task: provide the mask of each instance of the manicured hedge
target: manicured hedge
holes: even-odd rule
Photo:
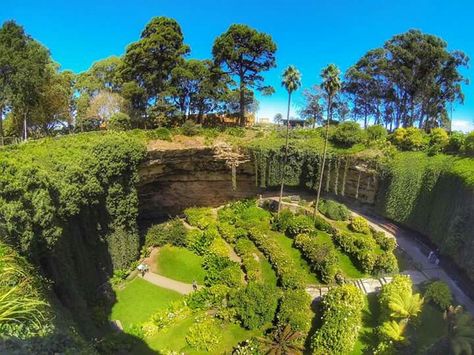
[[[298,274],[298,267],[292,260],[287,258],[286,254],[281,248],[276,241],[260,230],[254,228],[249,231],[249,237],[264,254],[272,265],[283,288],[299,288],[304,286],[303,278],[299,272]]]
[[[309,260],[311,268],[317,273],[323,282],[328,283],[333,282],[337,272],[338,262],[338,258],[337,253],[332,243],[329,244],[318,238],[317,235],[300,234],[295,239],[295,246],[300,249],[305,258]]]
[[[211,225],[215,223],[215,217],[211,208],[203,207],[197,208],[199,207],[192,207],[194,208],[189,208],[184,211],[185,216],[188,223],[192,226],[198,227],[200,229],[205,229]]]
[[[359,289],[352,285],[343,285],[331,289],[323,298],[321,302],[322,318],[322,326],[317,330],[312,339],[311,344],[314,354],[349,354],[353,349],[358,337],[358,334],[362,324],[362,311],[364,307],[364,299],[363,295]]]
[[[292,330],[301,332],[306,335],[310,330],[312,317],[311,304],[312,300],[305,290],[299,289],[297,290],[285,290],[280,301],[279,308],[277,312],[277,316],[278,324],[282,326],[289,325],[291,326]]]
[[[187,232],[185,227],[180,219],[177,218],[167,222],[151,226],[148,230],[145,236],[144,248],[154,247],[158,247],[162,246],[166,244],[171,244],[177,246],[186,246],[186,236]]]
[[[345,205],[331,200],[321,200],[318,207],[319,211],[328,218],[338,221],[343,221],[348,220],[350,216],[350,212]]]
[[[243,266],[245,270],[248,281],[257,281],[261,279],[261,274],[260,265],[259,261],[255,258],[255,254],[256,248],[252,241],[246,238],[240,238],[235,245],[235,250],[237,254],[241,257]]]
[[[354,260],[363,272],[374,274],[381,273],[392,273],[398,271],[398,262],[393,252],[375,253],[377,247],[377,243],[371,235],[364,235],[356,233],[352,233],[343,231],[338,231],[332,236],[335,243]]]
[[[235,308],[238,318],[246,329],[257,329],[268,323],[273,321],[277,307],[278,299],[278,294],[275,288],[267,285],[256,283],[249,283],[246,287],[238,290],[230,297],[229,304],[230,306]]]

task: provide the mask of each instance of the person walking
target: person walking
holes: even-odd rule
[[[196,280],[193,280],[192,285],[194,291],[196,291],[198,288]]]

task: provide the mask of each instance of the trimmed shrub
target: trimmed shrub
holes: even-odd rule
[[[435,128],[431,130],[429,137],[430,152],[435,153],[443,151],[445,149],[449,142],[449,138],[447,132],[442,128]]]
[[[282,233],[286,233],[286,231],[289,225],[294,217],[294,215],[291,211],[284,209],[280,212],[280,214],[279,215],[275,215],[272,221],[272,229],[278,231]]]
[[[466,136],[467,135],[462,132],[458,131],[454,131],[450,133],[448,144],[446,147],[446,151],[456,153],[461,151],[463,147],[465,140]]]
[[[235,250],[237,254],[241,257],[243,266],[246,272],[246,276],[248,281],[255,281],[260,280],[261,276],[260,263],[255,257],[255,253],[256,249],[255,245],[249,239],[245,238],[240,238],[235,245]]]
[[[284,291],[282,296],[277,314],[277,318],[279,326],[291,325],[292,330],[301,332],[306,335],[310,331],[312,317],[311,306],[311,297],[305,292],[307,291],[300,289],[302,290],[288,290]]]
[[[395,239],[387,236],[386,235],[383,231],[378,231],[371,229],[372,235],[377,244],[381,247],[382,250],[387,251],[392,251],[396,249],[397,243]]]
[[[452,305],[453,299],[450,288],[445,282],[441,281],[436,281],[431,283],[427,288],[424,294],[425,299],[432,302],[437,305],[440,309],[445,310],[451,305]]]
[[[215,318],[207,317],[203,317],[205,318],[200,318],[190,327],[186,336],[186,341],[189,345],[191,347],[197,350],[209,352],[215,351],[217,346],[222,340],[221,328]]]
[[[391,252],[385,252],[387,253],[380,254],[376,256],[375,263],[373,267],[372,274],[389,274],[394,273],[399,271],[398,265],[398,261],[395,255]]]
[[[215,218],[212,209],[207,207],[192,207],[194,208],[189,208],[184,211],[185,216],[187,221],[190,225],[198,228],[203,230],[210,226],[210,225],[215,223]]]
[[[242,283],[242,275],[240,267],[238,263],[232,261],[227,257],[220,256],[215,254],[210,254],[205,257],[203,264],[203,268],[206,270],[205,283],[208,287],[209,286],[220,284],[226,285],[230,287],[239,287]]]
[[[332,233],[334,232],[334,229],[330,223],[320,216],[317,215],[314,221],[315,228],[321,231]]]
[[[318,207],[319,211],[328,218],[338,221],[343,221],[348,220],[350,216],[350,212],[345,205],[339,203],[331,200],[321,200]]]
[[[146,233],[144,246],[145,248],[154,247],[158,247],[162,246],[166,244],[171,244],[177,246],[186,246],[186,237],[187,231],[180,219],[176,218],[168,222],[151,226]]]
[[[310,232],[314,231],[314,223],[311,217],[304,215],[297,215],[290,219],[287,226],[286,232],[290,237],[294,237],[299,234],[306,233],[310,233]]]
[[[401,150],[412,151],[422,150],[426,145],[426,134],[421,130],[414,127],[410,127],[406,128],[399,128],[395,130],[391,137],[392,142]]]
[[[474,156],[474,131],[471,131],[466,137],[464,141],[464,145],[463,148],[464,152],[470,155]]]
[[[370,230],[368,222],[365,218],[358,216],[352,218],[349,227],[355,232],[365,234],[369,234]]]
[[[338,125],[333,134],[331,135],[330,140],[335,144],[344,147],[350,147],[354,145],[363,141],[364,136],[364,132],[358,123],[350,121],[346,121]]]
[[[382,141],[386,139],[387,135],[387,131],[384,126],[380,125],[373,125],[368,127],[367,126],[366,132],[367,138],[369,142]]]
[[[230,289],[228,286],[222,285],[212,285],[214,286],[206,287],[202,288],[197,291],[190,293],[186,298],[186,303],[188,307],[194,310],[198,309],[201,310],[206,310],[211,308],[215,308],[226,307],[227,303],[227,299]]]
[[[360,290],[353,285],[343,285],[332,289],[324,296],[321,302],[322,316],[322,325],[320,329],[316,331],[311,341],[311,345],[314,352],[320,354],[347,354],[352,351],[357,340],[359,331],[362,323],[362,310],[364,306],[364,297]]]
[[[239,238],[244,237],[247,235],[247,231],[245,229],[237,227],[236,226],[225,221],[219,221],[217,225],[218,230],[222,237],[229,243],[233,243]]]
[[[188,136],[193,136],[198,135],[201,131],[201,127],[191,120],[186,120],[182,125],[181,127],[181,131],[183,135]]]
[[[274,318],[278,303],[277,290],[273,287],[267,285],[256,283],[249,283],[246,287],[238,290],[235,294],[230,297],[229,304],[235,308],[238,318],[241,322],[242,326],[251,330],[260,328],[266,324],[272,322]]]
[[[280,283],[283,288],[299,288],[305,286],[301,275],[298,271],[298,267],[294,263],[292,259],[288,259],[285,252],[281,248],[275,240],[256,228],[249,231],[249,237],[262,252],[266,256],[276,273]]]
[[[204,255],[208,253],[209,248],[215,239],[219,237],[219,233],[218,233],[216,228],[209,228],[203,231],[196,229],[188,230],[186,237],[186,247],[194,252],[199,255]]]
[[[366,237],[350,233],[337,231],[333,236],[333,240],[345,253],[349,254],[363,272],[372,273],[376,262],[377,256],[373,254],[373,250],[376,248],[376,244],[374,240],[368,236]]]
[[[332,243],[326,243],[318,238],[317,236],[311,236],[307,234],[300,234],[295,239],[295,245],[310,262],[311,267],[320,277],[323,282],[328,283],[333,282],[337,272],[338,258],[336,250]]]
[[[107,123],[107,129],[110,130],[119,131],[123,131],[128,130],[132,128],[131,118],[127,114],[120,112],[113,114],[110,118]]]
[[[146,130],[145,133],[147,138],[151,140],[159,140],[172,141],[172,134],[171,132],[168,128],[162,127],[151,130]]]

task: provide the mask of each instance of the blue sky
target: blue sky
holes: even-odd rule
[[[415,28],[444,38],[448,43],[449,49],[459,49],[474,58],[474,26],[472,22],[474,11],[474,0],[326,0],[286,0],[226,0],[114,0],[47,1],[43,0],[1,0],[0,11],[0,22],[13,19],[24,26],[27,32],[50,49],[53,57],[64,68],[78,72],[88,69],[93,62],[111,55],[122,55],[127,44],[138,39],[140,32],[153,16],[168,16],[176,19],[182,27],[186,43],[190,45],[192,50],[190,57],[203,59],[211,56],[213,40],[233,23],[244,23],[271,34],[278,46],[277,59],[278,67],[264,74],[268,84],[275,86],[276,92],[272,97],[261,97],[258,117],[273,117],[276,112],[286,113],[286,93],[280,85],[280,76],[284,68],[290,64],[296,65],[303,75],[303,87],[308,87],[319,82],[321,68],[330,63],[335,63],[344,71],[370,49],[380,46],[393,35]],[[454,129],[474,130],[474,82],[469,86],[464,87],[465,103],[454,107]],[[295,97],[292,109],[294,115],[303,101],[299,92]],[[474,81],[474,69],[466,69],[462,71],[469,80]]]

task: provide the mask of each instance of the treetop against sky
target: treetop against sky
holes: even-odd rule
[[[88,69],[93,62],[114,55],[122,55],[128,44],[137,40],[144,26],[153,16],[165,16],[175,18],[182,27],[186,44],[192,49],[188,57],[201,59],[210,58],[214,40],[233,23],[244,23],[271,35],[278,48],[276,55],[276,67],[264,73],[265,84],[271,85],[277,90],[273,96],[262,96],[256,93],[261,105],[257,116],[271,118],[278,112],[284,113],[287,97],[286,90],[280,85],[283,69],[292,63],[302,74],[302,88],[307,88],[320,82],[320,70],[329,63],[335,63],[344,72],[370,49],[381,47],[383,43],[394,35],[415,28],[442,38],[448,43],[448,50],[462,50],[471,58],[474,54],[474,30],[471,17],[474,12],[474,3],[470,0],[457,0],[449,2],[441,0],[402,0],[394,2],[369,0],[353,1],[346,0],[326,1],[295,0],[291,2],[276,0],[255,1],[241,0],[237,6],[235,2],[205,0],[198,3],[191,0],[173,1],[138,0],[131,2],[123,0],[83,1],[75,3],[59,1],[2,0],[0,22],[12,19],[23,25],[27,32],[50,49],[53,57],[65,69],[70,69],[77,73]],[[474,87],[464,84],[465,105],[455,104],[453,129],[474,130]],[[292,114],[296,115],[303,102],[302,89],[293,94]],[[468,80],[474,76],[473,68],[460,68]]]

